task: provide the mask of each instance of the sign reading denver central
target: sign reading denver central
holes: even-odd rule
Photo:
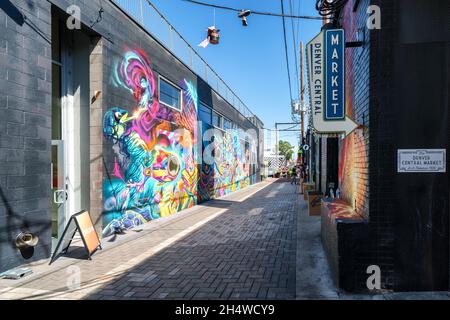
[[[324,120],[341,120],[345,118],[345,76],[344,78],[345,61],[344,57],[345,51],[345,35],[344,30],[340,29],[335,30],[325,30],[325,53],[326,57],[325,62],[325,76],[326,82],[325,91],[326,89],[325,98],[325,109]]]
[[[327,30],[329,39],[328,51],[326,51],[325,41],[327,37],[324,30],[321,32],[309,42],[306,48],[306,52],[308,68],[309,93],[311,104],[312,123],[315,130],[320,134],[331,133],[339,133],[343,132],[348,135],[359,126],[345,114],[344,63],[344,51],[345,39],[342,30]],[[325,69],[329,69],[330,71],[327,76]],[[329,97],[326,98],[327,92]],[[325,99],[328,99],[326,104]]]

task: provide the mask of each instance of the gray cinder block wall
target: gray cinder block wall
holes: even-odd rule
[[[140,49],[147,53],[152,63],[152,70],[156,76],[161,75],[176,83],[186,78],[196,85],[199,99],[206,103],[245,129],[257,128],[223,99],[202,79],[176,58],[160,43],[110,1],[102,1],[104,11],[100,22],[94,24],[100,9],[98,1],[77,1],[55,0],[37,1],[3,0],[0,4],[0,109],[3,115],[0,119],[0,272],[30,261],[49,257],[51,250],[51,123],[51,42],[51,17],[56,8],[62,16],[70,5],[75,4],[80,7],[83,32],[87,32],[91,38],[90,57],[90,97],[94,96],[94,91],[101,91],[101,95],[90,106],[90,167],[90,189],[89,210],[99,233],[102,227],[103,202],[102,192],[105,170],[112,170],[114,163],[111,145],[102,137],[102,123],[104,112],[114,106],[134,106],[133,96],[125,95],[110,83],[115,59],[122,57],[126,49]],[[21,231],[26,230],[39,234],[40,240],[31,259],[25,260],[14,246],[15,237]]]
[[[15,247],[14,241],[20,231],[30,231],[39,235],[41,240],[34,250],[33,260],[46,257],[50,254],[51,229],[50,208],[51,106],[51,46],[50,3],[46,1],[24,1],[6,0],[0,2],[0,110],[2,114],[0,118],[0,272],[8,269],[25,260]]]

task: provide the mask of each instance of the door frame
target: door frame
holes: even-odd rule
[[[68,204],[70,200],[67,183],[67,153],[66,142],[68,137],[67,122],[69,104],[73,103],[73,92],[72,71],[73,62],[70,50],[70,46],[67,41],[68,34],[61,35],[60,50],[60,61],[52,61],[52,63],[57,64],[61,70],[60,75],[60,86],[61,90],[60,94],[61,106],[61,113],[60,117],[61,121],[61,140],[52,140],[50,145],[58,147],[58,184],[60,184],[56,190],[53,189],[53,176],[52,177],[52,191],[51,200],[52,204],[57,203],[61,205],[58,209],[58,228],[56,240],[59,240],[69,219]],[[56,244],[52,242],[52,249],[53,251]],[[51,174],[53,175],[53,163],[51,163],[52,169]]]
[[[51,198],[52,204],[59,204],[57,221],[58,225],[58,229],[56,239],[60,240],[59,239],[63,232],[66,225],[67,217],[66,212],[66,208],[67,194],[65,180],[66,173],[65,172],[65,155],[64,140],[52,140],[51,143],[52,147],[57,146],[58,147],[57,152],[58,174],[58,186],[55,191],[53,188],[53,163],[51,163],[52,196]]]

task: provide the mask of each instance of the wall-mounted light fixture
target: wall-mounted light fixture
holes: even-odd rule
[[[356,39],[356,41],[354,41],[346,42],[345,46],[347,47],[345,48],[363,47],[365,44],[366,39],[365,38],[365,32],[364,28],[358,28],[355,35]]]
[[[102,92],[103,91],[97,90],[94,93],[94,95],[91,100],[91,104],[92,104],[96,101],[97,101],[100,96]]]
[[[362,42],[364,47],[365,41],[365,32],[364,28],[361,28],[361,27],[357,29],[356,34],[356,41],[358,42]]]
[[[15,243],[16,247],[20,250],[26,249],[31,247],[35,247],[37,245],[39,241],[39,237],[36,235],[28,231],[24,232],[22,232],[17,235]]]

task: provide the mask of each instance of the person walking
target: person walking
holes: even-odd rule
[[[303,194],[304,192],[303,188],[304,176],[304,167],[303,165],[299,165],[298,174],[298,184],[300,184],[300,188],[301,192],[299,193]]]
[[[298,175],[299,171],[298,166],[295,166],[294,169],[293,179],[291,180],[293,180],[295,185],[298,185],[298,180],[299,176]]]

